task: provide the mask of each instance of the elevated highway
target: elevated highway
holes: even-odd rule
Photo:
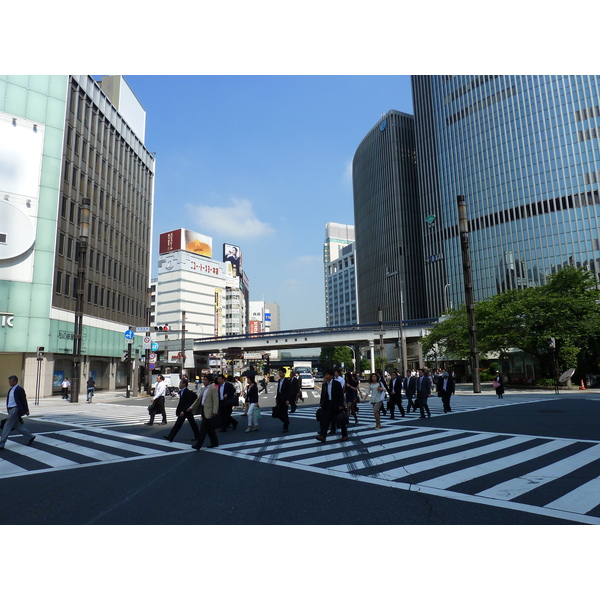
[[[401,339],[399,321],[391,322],[363,324],[338,327],[326,327],[265,332],[253,334],[194,339],[193,346],[194,354],[203,355],[214,353],[226,353],[252,351],[259,352],[305,348],[317,348],[331,346],[371,347],[372,362],[374,349],[381,344],[397,343]],[[406,345],[408,360],[422,365],[421,339],[437,320],[436,319],[402,321],[402,336]]]

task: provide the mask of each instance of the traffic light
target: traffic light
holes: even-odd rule
[[[129,360],[130,355],[129,350],[124,350],[122,354],[122,361],[125,362]]]
[[[156,326],[154,328],[155,331],[168,332],[170,329],[168,324],[164,324],[166,325]]]
[[[555,342],[555,338],[551,337],[553,338],[548,338],[547,342],[549,350],[550,349],[554,349],[556,346]]]
[[[45,351],[45,347],[41,346],[37,348],[37,358],[43,358]]]

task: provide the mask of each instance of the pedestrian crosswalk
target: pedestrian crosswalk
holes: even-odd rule
[[[146,406],[130,406],[111,403],[74,403],[72,404],[58,405],[46,407],[40,406],[32,407],[30,417],[40,421],[78,427],[110,427],[142,424],[148,421],[149,415]],[[175,407],[166,407],[167,420],[172,424],[176,420]],[[159,414],[155,419],[155,423],[160,423],[162,418]]]
[[[190,444],[171,443],[165,440],[99,428],[90,427],[84,430],[65,430],[37,434],[31,447],[21,443],[22,436],[10,436],[5,447],[0,454],[0,479],[10,477],[33,474],[60,469],[71,469],[107,463],[120,462],[181,452],[191,452]]]
[[[470,394],[452,396],[451,405],[452,413],[444,413],[443,405],[440,398],[432,397],[427,401],[432,417],[441,415],[509,406],[515,404],[521,404],[542,401],[546,398],[538,397],[521,397],[503,400],[499,400],[496,395],[487,395],[483,396]],[[298,405],[293,417],[301,418],[314,419],[318,407],[314,403],[307,406],[310,401],[310,397]],[[359,402],[358,407],[358,419],[360,423],[375,424],[375,419],[370,402]],[[407,412],[407,400],[403,398],[403,405],[405,412],[405,417],[401,417],[400,411],[396,407],[394,413],[397,420],[402,421],[422,418],[419,410]],[[389,420],[391,411],[387,410],[387,415],[381,415],[382,422]]]
[[[339,435],[331,435],[324,444],[316,440],[314,433],[281,436],[222,445],[215,451],[253,460],[422,493],[539,514],[581,523],[600,524],[600,444],[596,441],[543,437],[390,424],[378,430],[362,425],[350,428],[348,442],[339,442]]]

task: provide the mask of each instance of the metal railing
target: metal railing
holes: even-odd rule
[[[366,331],[380,330],[380,325],[378,321],[373,323],[343,326],[323,327],[304,329],[283,330],[245,334],[241,334],[221,336],[194,338],[194,343],[210,343],[224,341],[230,343],[236,340],[243,341],[250,340],[271,339],[277,337],[309,336],[333,333],[360,333]],[[426,327],[431,326],[436,323],[439,319],[415,319],[411,320],[402,320],[403,328],[416,327]],[[399,325],[399,321],[390,321],[382,323],[381,327],[385,330],[398,329]]]

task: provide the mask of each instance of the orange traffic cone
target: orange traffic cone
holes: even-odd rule
[[[586,389],[583,379],[580,379],[581,383],[579,389],[582,390],[586,390]]]

